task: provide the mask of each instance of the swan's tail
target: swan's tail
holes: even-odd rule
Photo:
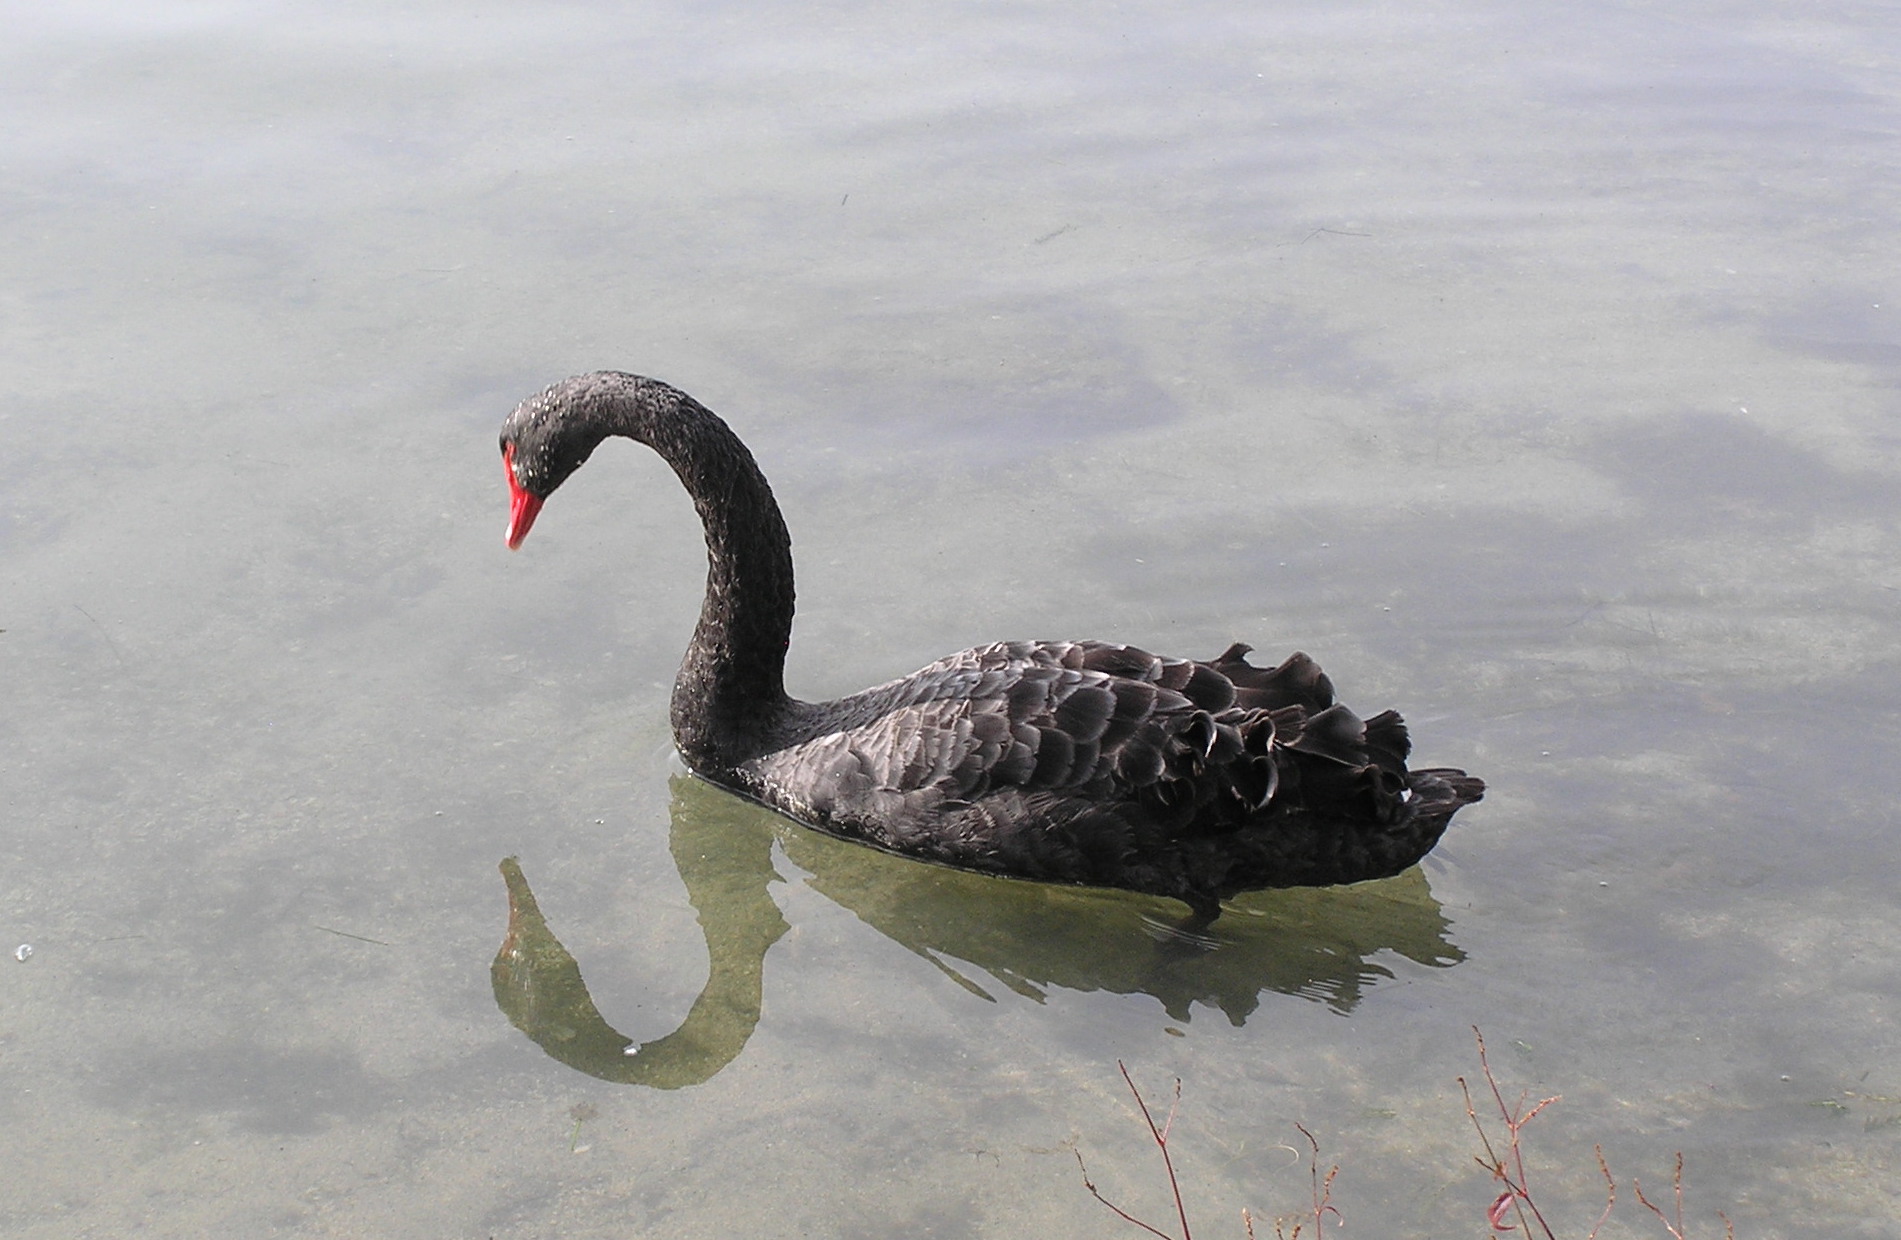
[[[1484,781],[1456,768],[1425,768],[1408,772],[1408,786],[1417,801],[1412,811],[1414,816],[1449,817],[1461,807],[1482,800],[1485,789]]]

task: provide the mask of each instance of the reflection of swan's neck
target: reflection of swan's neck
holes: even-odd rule
[[[512,1022],[554,1058],[599,1079],[673,1090],[709,1080],[743,1050],[760,1017],[765,953],[787,927],[767,888],[772,877],[770,831],[737,823],[706,823],[676,802],[671,847],[708,944],[708,981],[678,1030],[630,1051],[633,1042],[610,1026],[589,996],[578,965],[548,926],[514,857],[500,863],[511,905],[508,932],[491,969],[496,1001]]]

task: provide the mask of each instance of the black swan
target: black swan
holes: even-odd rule
[[[1397,875],[1430,851],[1459,807],[1481,799],[1483,782],[1455,769],[1407,770],[1410,741],[1400,716],[1389,710],[1364,721],[1334,699],[1330,680],[1300,652],[1271,670],[1250,665],[1239,642],[1209,662],[1178,659],[1102,642],[1003,642],[952,654],[909,676],[833,702],[807,703],[787,696],[782,673],[795,609],[790,539],[773,494],[750,453],[724,421],[682,391],[653,379],[615,371],[568,378],[524,402],[506,419],[499,439],[512,494],[507,546],[519,548],[545,501],[611,434],[651,446],[681,478],[703,522],[709,563],[703,609],[671,694],[671,724],[678,749],[694,773],[820,830],[913,857],[995,875],[1146,892],[1185,901],[1199,924],[1215,919],[1223,898],[1259,888],[1332,885]]]

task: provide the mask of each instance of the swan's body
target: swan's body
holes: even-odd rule
[[[790,540],[769,487],[746,448],[719,417],[668,384],[615,371],[570,378],[521,404],[500,435],[513,501],[509,546],[519,546],[544,501],[606,436],[624,435],[654,447],[685,483],[705,526],[709,567],[704,607],[672,693],[671,718],[677,746],[694,772],[821,830],[934,862],[1027,879],[1129,889],[1182,899],[1203,919],[1217,915],[1221,898],[1252,889],[1351,882],[1399,874],[1435,845],[1453,812],[1482,796],[1483,783],[1456,770],[1407,770],[1408,731],[1393,711],[1363,721],[1334,700],[1329,679],[1302,653],[1269,670],[1248,665],[1242,644],[1205,663],[1161,657],[1130,647],[1090,642],[1005,642],[957,653],[902,679],[829,703],[803,703],[784,693],[783,666],[794,609]]]

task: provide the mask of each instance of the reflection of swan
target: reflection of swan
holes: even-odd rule
[[[1153,897],[1002,880],[916,863],[848,845],[775,818],[778,837],[791,861],[812,875],[808,884],[890,938],[928,960],[971,992],[991,998],[982,978],[1040,1002],[1050,990],[1150,995],[1175,1021],[1190,1021],[1192,1004],[1218,1008],[1238,1027],[1255,1011],[1264,990],[1316,999],[1344,1015],[1358,1003],[1366,987],[1393,973],[1371,957],[1388,950],[1427,966],[1450,966],[1465,957],[1448,939],[1449,926],[1417,866],[1395,878],[1343,888],[1297,889],[1255,893],[1234,900],[1216,925],[1191,934],[1178,930]],[[688,796],[717,797],[717,791],[683,780],[675,789],[676,807]]]
[[[510,898],[508,932],[490,970],[496,1001],[513,1023],[557,1060],[600,1079],[672,1089],[705,1082],[739,1054],[759,1020],[765,951],[788,929],[767,887],[777,876],[772,867],[770,831],[756,823],[736,832],[723,823],[717,833],[676,805],[670,846],[705,935],[710,961],[708,981],[678,1031],[637,1048],[609,1025],[592,1002],[575,961],[548,926],[514,857],[500,863]]]
[[[677,388],[641,376],[605,371],[561,382],[520,405],[505,422],[500,439],[512,499],[507,545],[518,548],[547,498],[611,435],[648,444],[677,472],[702,520],[709,566],[701,616],[674,687],[671,714],[676,744],[691,769],[808,825],[880,848],[982,873],[1167,895],[1186,902],[1199,922],[1213,922],[1223,900],[1252,889],[1343,884],[1395,876],[1435,846],[1456,810],[1481,798],[1483,782],[1455,769],[1408,769],[1409,731],[1392,710],[1364,720],[1334,700],[1332,684],[1311,659],[1297,652],[1273,669],[1251,666],[1244,643],[1202,662],[1096,642],[1003,642],[950,655],[908,677],[832,702],[801,702],[785,694],[783,671],[795,611],[790,541],[774,496],[750,453],[724,422]],[[1027,521],[998,553],[1034,567],[1047,550]]]
[[[694,778],[674,778],[671,849],[705,934],[710,960],[708,982],[679,1031],[630,1051],[633,1042],[607,1025],[587,993],[577,964],[551,932],[513,859],[502,863],[511,902],[508,933],[492,969],[496,1000],[513,1022],[556,1059],[602,1079],[674,1089],[707,1080],[740,1053],[759,1018],[763,956],[787,927],[769,892],[775,836],[816,889],[979,996],[992,998],[987,983],[1041,1001],[1051,989],[1151,995],[1177,1021],[1188,1022],[1195,1002],[1218,1008],[1238,1027],[1256,1010],[1262,990],[1303,996],[1346,1014],[1367,987],[1393,974],[1373,957],[1387,950],[1426,966],[1449,967],[1465,957],[1448,939],[1449,926],[1417,868],[1390,880],[1345,889],[1272,891],[1237,900],[1214,930],[1186,936],[1158,918],[1165,906],[1148,897],[996,879],[913,862],[811,832]]]

